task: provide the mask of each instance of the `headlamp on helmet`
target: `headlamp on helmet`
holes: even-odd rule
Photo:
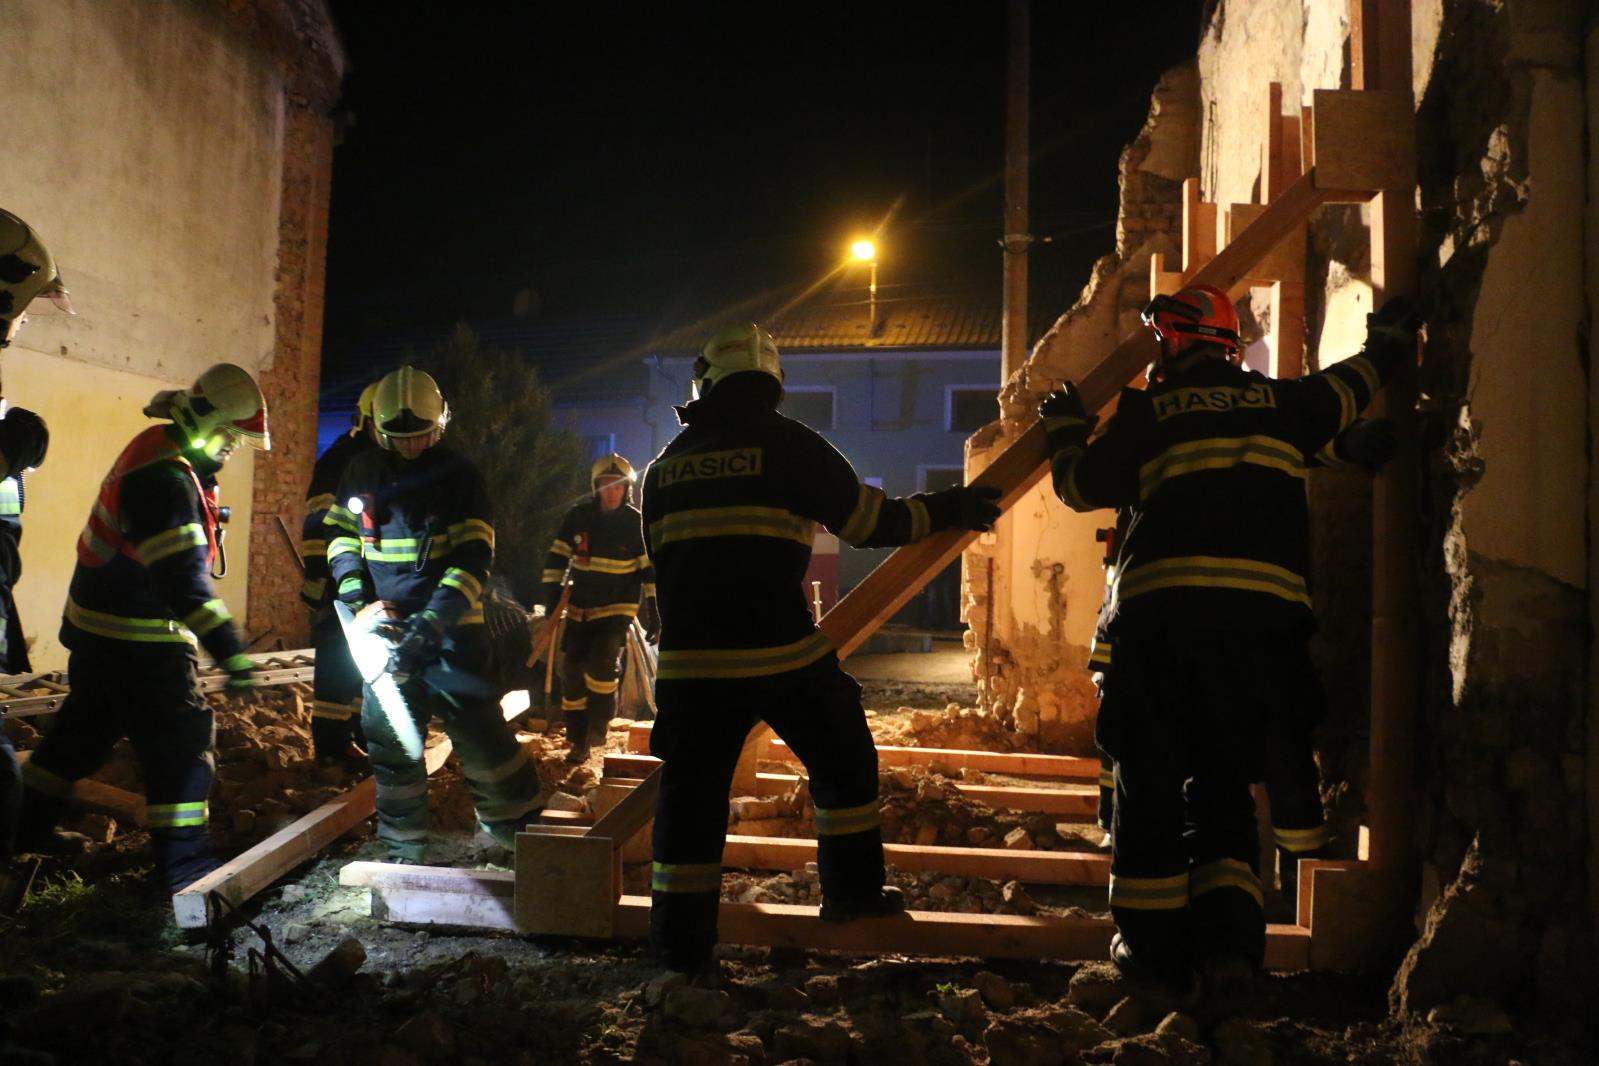
[[[166,397],[166,413],[186,434],[192,447],[217,460],[225,459],[240,441],[262,451],[271,450],[265,399],[258,385],[247,371],[232,363],[220,363],[203,372],[189,389],[158,396],[149,410],[158,408]]]
[[[780,366],[778,350],[772,336],[755,323],[747,323],[725,327],[717,331],[704,346],[692,370],[694,397],[704,396],[718,381],[734,374],[746,372],[760,372],[769,375],[781,383],[783,376]]]

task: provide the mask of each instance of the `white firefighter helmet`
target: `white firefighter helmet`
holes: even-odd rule
[[[411,366],[406,366],[389,373],[379,381],[372,402],[373,419],[382,442],[387,448],[393,439],[432,435],[435,440],[441,435],[449,419],[449,409],[434,379],[426,372]]]
[[[219,363],[204,371],[188,389],[158,395],[146,412],[171,418],[188,436],[196,447],[216,446],[212,439],[220,431],[259,450],[270,450],[266,402],[258,384],[246,370],[232,363]]]
[[[754,322],[720,328],[706,343],[693,367],[693,383],[696,395],[703,395],[722,379],[733,374],[752,371],[768,374],[781,383],[783,376],[780,366],[778,349],[771,335]]]
[[[598,459],[591,467],[591,487],[596,491],[604,485],[619,481],[632,482],[635,477],[634,468],[621,454],[613,452]]]
[[[0,209],[0,347],[5,347],[14,336],[24,316],[30,309],[36,312],[49,305],[67,314],[73,313],[67,291],[62,283],[52,256],[28,224],[9,212]]]

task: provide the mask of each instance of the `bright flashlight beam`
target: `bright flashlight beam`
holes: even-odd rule
[[[851,253],[855,259],[865,262],[876,259],[876,247],[873,241],[866,239],[860,239],[851,244]]]

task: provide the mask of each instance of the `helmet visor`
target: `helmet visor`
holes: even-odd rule
[[[68,291],[58,276],[53,280],[29,302],[26,310],[29,315],[45,316],[60,315],[76,315]]]

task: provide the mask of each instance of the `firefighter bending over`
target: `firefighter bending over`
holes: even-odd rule
[[[21,576],[21,520],[25,499],[23,486],[25,472],[41,464],[48,448],[48,429],[37,413],[14,407],[0,416],[0,523],[0,665],[0,673],[18,674],[31,672],[31,663],[12,591]],[[51,255],[25,221],[0,209],[0,349],[7,348],[25,321],[29,310],[51,303],[66,313],[73,312]],[[10,856],[21,797],[21,778],[9,737],[0,728],[0,863]]]
[[[563,639],[562,703],[569,746],[567,762],[580,763],[588,757],[590,747],[603,743],[616,706],[620,657],[631,621],[640,615],[648,641],[659,640],[659,624],[654,573],[644,547],[640,512],[630,504],[634,470],[622,455],[611,453],[594,462],[591,472],[592,498],[569,511],[548,551],[543,574],[543,598],[547,613],[552,616],[561,597],[562,585],[570,566],[571,590]]]
[[[189,389],[158,394],[144,412],[171,422],[143,430],[124,448],[103,481],[81,536],[59,639],[69,650],[69,695],[23,773],[26,788],[18,849],[54,850],[54,828],[75,782],[99,769],[120,737],[129,738],[142,769],[152,847],[168,888],[175,893],[217,865],[208,840],[208,797],[214,775],[213,711],[197,685],[195,639],[229,675],[228,691],[247,691],[252,685],[252,664],[212,579],[223,518],[215,477],[241,442],[265,451],[269,446],[266,405],[256,381],[242,368],[224,362],[205,371]]]
[[[664,761],[653,843],[651,938],[664,964],[690,972],[708,967],[717,937],[717,913],[731,780],[742,743],[757,719],[765,719],[807,767],[815,804],[823,919],[842,922],[903,911],[899,890],[885,887],[875,748],[861,706],[859,685],[841,669],[832,646],[813,620],[802,585],[818,523],[856,547],[898,546],[946,529],[987,529],[999,514],[996,490],[960,487],[896,499],[860,481],[848,461],[814,431],[777,413],[783,382],[776,345],[768,334],[753,324],[725,328],[710,339],[693,369],[696,399],[678,412],[685,427],[652,463],[645,475],[642,506],[649,553],[656,567],[662,623],[651,752]]]
[[[378,447],[371,411],[378,383],[372,382],[360,393],[351,429],[334,441],[316,462],[307,493],[301,552],[304,568],[301,599],[311,613],[311,640],[315,651],[314,696],[311,730],[316,761],[353,772],[366,768],[360,724],[363,684],[332,606],[335,591],[329,579],[325,524],[328,511],[337,501],[337,490],[345,470],[355,458]]]
[[[423,371],[405,366],[380,380],[372,406],[380,448],[358,456],[347,467],[328,515],[326,554],[337,598],[356,612],[377,602],[396,636],[388,671],[399,684],[404,706],[386,705],[368,684],[363,692],[362,724],[375,777],[379,835],[397,862],[420,863],[427,835],[427,774],[421,751],[409,748],[403,738],[413,730],[425,735],[429,720],[437,715],[452,742],[474,800],[480,826],[505,847],[513,846],[515,832],[537,808],[538,781],[534,766],[502,717],[490,676],[482,602],[493,559],[494,531],[486,489],[480,473],[467,458],[440,443],[450,413],[434,380]],[[396,719],[408,714],[415,727]]]
[[[1042,404],[1056,493],[1072,509],[1126,508],[1126,533],[1119,544],[1104,628],[1115,655],[1096,729],[1097,744],[1116,762],[1110,905],[1117,927],[1111,957],[1128,974],[1187,987],[1197,969],[1207,996],[1222,1004],[1244,994],[1263,959],[1265,936],[1251,782],[1262,779],[1270,716],[1282,701],[1304,693],[1304,681],[1282,677],[1282,663],[1305,664],[1302,649],[1313,622],[1308,585],[1308,513],[1304,485],[1305,462],[1354,421],[1403,356],[1414,351],[1415,324],[1397,301],[1371,317],[1364,351],[1321,373],[1277,382],[1237,366],[1237,316],[1225,293],[1199,285],[1150,302],[1143,319],[1160,340],[1160,355],[1148,391],[1126,389],[1104,433],[1090,443],[1091,422],[1070,383]]]

